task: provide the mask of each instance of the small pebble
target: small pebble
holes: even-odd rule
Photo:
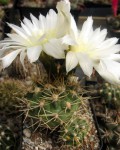
[[[48,139],[48,143],[51,144],[52,144],[52,140],[50,139]]]
[[[38,150],[38,147],[35,147],[35,150]]]
[[[31,136],[31,131],[30,130],[26,128],[26,129],[23,130],[23,134],[27,137],[30,138]]]

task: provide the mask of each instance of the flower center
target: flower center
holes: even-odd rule
[[[48,33],[46,37],[48,40],[52,38],[56,37],[56,31],[55,30],[51,30],[49,31],[48,32]]]
[[[49,40],[55,37],[56,37],[56,31],[55,30],[52,30],[48,31],[48,32],[43,40],[42,41],[41,40],[39,44],[42,45],[46,44]]]
[[[50,31],[46,31],[48,32],[46,33],[42,31],[40,31],[36,33],[37,32],[33,33],[33,34],[31,37],[30,36],[26,42],[26,46],[30,47],[28,46],[42,45],[42,46],[47,43],[50,39],[56,37],[56,31],[54,30],[48,30]],[[45,33],[45,38],[44,36]],[[43,39],[42,37],[43,35]]]
[[[94,57],[95,53],[95,50],[93,46],[89,44],[87,44],[83,42],[79,42],[79,44],[78,45],[70,46],[70,51],[77,52],[81,52],[89,55],[91,58]]]
[[[89,46],[90,45],[85,44],[84,42],[81,42],[77,45],[73,46],[72,45],[70,50],[74,52],[84,52],[88,50]]]

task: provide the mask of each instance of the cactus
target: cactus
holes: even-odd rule
[[[116,108],[120,108],[120,86],[110,85],[112,84],[106,83],[105,83],[100,90],[100,93],[102,97],[104,97],[106,103],[108,103],[112,104],[112,106]]]
[[[120,115],[120,87],[118,86],[112,85],[108,83],[105,83],[100,87],[99,92],[101,100],[98,100],[95,107],[96,108],[97,116],[99,119],[99,124],[101,131],[101,132],[103,139],[105,145],[107,145],[107,149],[109,150],[113,149],[120,149]]]
[[[25,78],[27,77],[28,81],[26,82],[31,83],[33,83],[33,88],[31,84],[30,85],[31,89],[25,96],[25,98],[18,99],[19,106],[21,107],[21,111],[24,111],[25,117],[25,119],[29,117],[31,121],[32,118],[34,123],[29,126],[38,125],[36,128],[40,127],[49,129],[52,131],[57,130],[55,129],[59,130],[59,137],[58,141],[65,143],[65,145],[69,145],[77,147],[81,146],[83,142],[87,144],[86,145],[90,144],[90,141],[87,143],[87,139],[90,139],[91,135],[95,129],[92,128],[93,124],[93,118],[92,118],[88,102],[89,97],[83,97],[83,94],[86,94],[87,91],[81,88],[78,82],[77,80],[76,82],[77,77],[68,77],[66,76],[64,66],[62,61],[58,62],[57,61],[54,63],[53,59],[52,61],[53,63],[49,64],[50,61],[45,61],[44,65],[46,70],[43,73],[42,71],[44,68],[40,68],[40,72],[42,72],[43,74],[39,77],[41,78],[35,78],[36,80],[30,76],[32,75],[28,74],[29,78],[23,73],[21,74],[26,76],[22,77]],[[18,63],[14,63],[16,67],[12,67],[18,69],[19,70],[15,70],[16,77],[17,76],[16,72],[21,73],[21,69],[18,67]],[[13,70],[12,72],[10,67],[10,71],[13,76]],[[44,62],[44,58],[43,60],[40,62]],[[60,79],[54,79],[55,77]],[[45,77],[48,77],[49,74],[49,79]],[[94,134],[93,136],[92,140],[93,138],[94,140]]]
[[[7,5],[9,2],[9,0],[0,0],[0,4],[5,5]]]
[[[110,26],[112,30],[120,30],[120,15],[119,15],[115,17],[108,17],[107,19],[108,23]]]
[[[51,82],[39,84],[38,83],[37,87],[35,86],[34,90],[28,93],[25,98],[25,99],[21,101],[25,104],[20,106],[23,107],[22,110],[26,113],[26,117],[29,117],[35,119],[35,121],[34,125],[38,123],[41,127],[49,128],[52,132],[53,131],[59,128],[59,140],[64,142],[68,145],[72,145],[76,146],[81,145],[81,144],[87,136],[88,136],[91,129],[92,125],[90,121],[91,120],[90,116],[91,116],[89,111],[88,104],[88,97],[83,97],[82,95],[87,92],[81,88],[80,87],[78,83],[61,80],[55,80],[54,82],[50,83]]]
[[[22,117],[17,117],[20,115],[19,110],[19,105],[18,100],[19,98],[23,98],[26,93],[28,90],[27,86],[22,81],[11,79],[4,79],[0,81],[0,150],[16,150],[18,147],[20,143],[20,139],[21,131],[20,131],[22,127],[21,128],[22,122]]]
[[[10,79],[6,79],[0,82],[0,109],[4,110],[8,109],[6,110],[12,109],[12,112],[15,108],[14,106],[18,104],[17,102],[17,98],[21,98],[25,96],[23,95],[25,95],[27,90],[28,90],[24,83],[24,82],[17,80]]]
[[[9,126],[4,125],[0,125],[0,150],[4,150],[2,149],[6,150],[10,150],[11,148],[14,149],[15,143],[15,138],[13,133],[9,127]]]
[[[102,136],[104,141],[105,145],[108,145],[108,147],[113,147],[115,149],[120,149],[120,132],[118,131],[118,127],[120,127],[120,124],[116,124],[116,127],[113,128],[113,126],[111,130],[110,128],[111,124],[109,124],[109,126],[106,126],[106,123],[105,125],[106,127],[103,128],[105,129],[101,129]],[[112,121],[111,123],[113,123]]]
[[[27,82],[30,86],[31,90],[26,93],[23,87],[18,86],[18,88],[19,94],[14,96],[14,90],[16,90],[16,88],[11,92],[13,95],[9,96],[6,95],[7,99],[11,99],[11,101],[16,101],[16,97],[20,109],[21,106],[21,111],[24,111],[25,119],[28,118],[33,119],[33,124],[29,125],[31,126],[38,125],[37,128],[40,127],[50,129],[52,132],[57,129],[59,133],[59,137],[58,141],[66,145],[75,146],[75,148],[80,147],[89,147],[90,143],[94,147],[99,144],[94,143],[94,139],[98,142],[95,131],[95,127],[93,127],[93,119],[90,110],[88,102],[89,97],[85,96],[87,91],[81,88],[79,83],[76,81],[76,77],[70,77],[66,76],[65,68],[62,60],[59,62],[55,61],[50,58],[52,61],[45,60],[44,66],[40,64],[39,72],[35,72],[35,77],[32,77],[34,70],[30,64],[25,64],[26,69],[30,70],[27,75],[23,69],[23,67],[21,71],[21,66],[17,63],[17,59],[10,67],[8,71],[9,76],[21,77],[29,79]],[[5,91],[7,94],[9,93],[5,87]],[[46,79],[49,75],[49,81]],[[44,59],[40,61],[44,63]],[[28,83],[33,83],[33,88],[31,84]],[[21,96],[18,95],[20,94],[24,94]],[[37,68],[35,64],[32,64]],[[45,66],[45,72],[43,70]],[[43,73],[39,76],[39,73]],[[37,79],[38,75],[40,78]],[[18,92],[15,91],[16,95]],[[15,71],[15,73],[12,72]]]
[[[35,63],[29,63],[27,57],[24,61],[24,64],[25,68],[23,68],[23,67],[19,60],[19,57],[15,59],[11,65],[11,66],[8,67],[7,70],[6,70],[9,77],[20,79],[25,79],[29,77],[30,78],[35,82],[39,82],[37,81],[41,82],[47,79],[47,77],[48,77],[45,69],[42,63],[39,61]]]

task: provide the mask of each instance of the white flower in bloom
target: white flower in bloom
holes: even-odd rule
[[[61,44],[63,36],[64,37],[66,33],[68,34],[70,30],[70,28],[69,24],[73,19],[70,12],[70,3],[68,0],[64,0],[57,3],[57,5],[58,15],[54,10],[50,10],[46,16],[46,17],[40,14],[38,19],[30,13],[31,20],[30,20],[26,18],[23,19],[23,22],[21,22],[21,27],[19,27],[13,24],[7,24],[16,32],[11,34],[7,34],[9,38],[5,39],[6,40],[1,41],[1,47],[0,54],[3,65],[3,69],[4,68],[8,67],[17,56],[19,53],[20,55],[20,60],[24,67],[24,60],[26,56],[26,54],[28,58],[31,63],[37,61],[42,51],[53,57],[58,59],[65,58],[64,50],[66,49],[66,45],[62,44]],[[3,53],[4,54],[7,53],[4,57]]]
[[[97,28],[97,29],[93,31],[93,22],[92,17],[88,17],[88,18],[84,23],[82,27],[81,31],[77,31],[76,27],[71,34],[72,35],[66,35],[63,40],[63,43],[69,44],[70,46],[71,47],[67,50],[66,61],[66,68],[67,72],[71,71],[74,68],[79,64],[85,74],[86,75],[90,77],[93,71],[93,68],[95,68],[98,73],[105,79],[113,84],[120,83],[120,63],[117,61],[120,61],[120,55],[114,53],[118,53],[120,50],[120,45],[115,43],[119,42],[117,38],[112,38],[106,39],[107,31],[106,29],[100,30],[100,28]]]

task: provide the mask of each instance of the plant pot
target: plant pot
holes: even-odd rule
[[[97,130],[97,134],[99,139],[99,150],[103,150],[103,143],[101,135],[99,126],[98,121],[96,116],[94,107],[93,102],[93,100],[91,100],[89,101],[91,109],[91,110],[93,114],[93,118],[95,123],[95,126]],[[95,83],[94,82],[94,84],[95,84]]]

